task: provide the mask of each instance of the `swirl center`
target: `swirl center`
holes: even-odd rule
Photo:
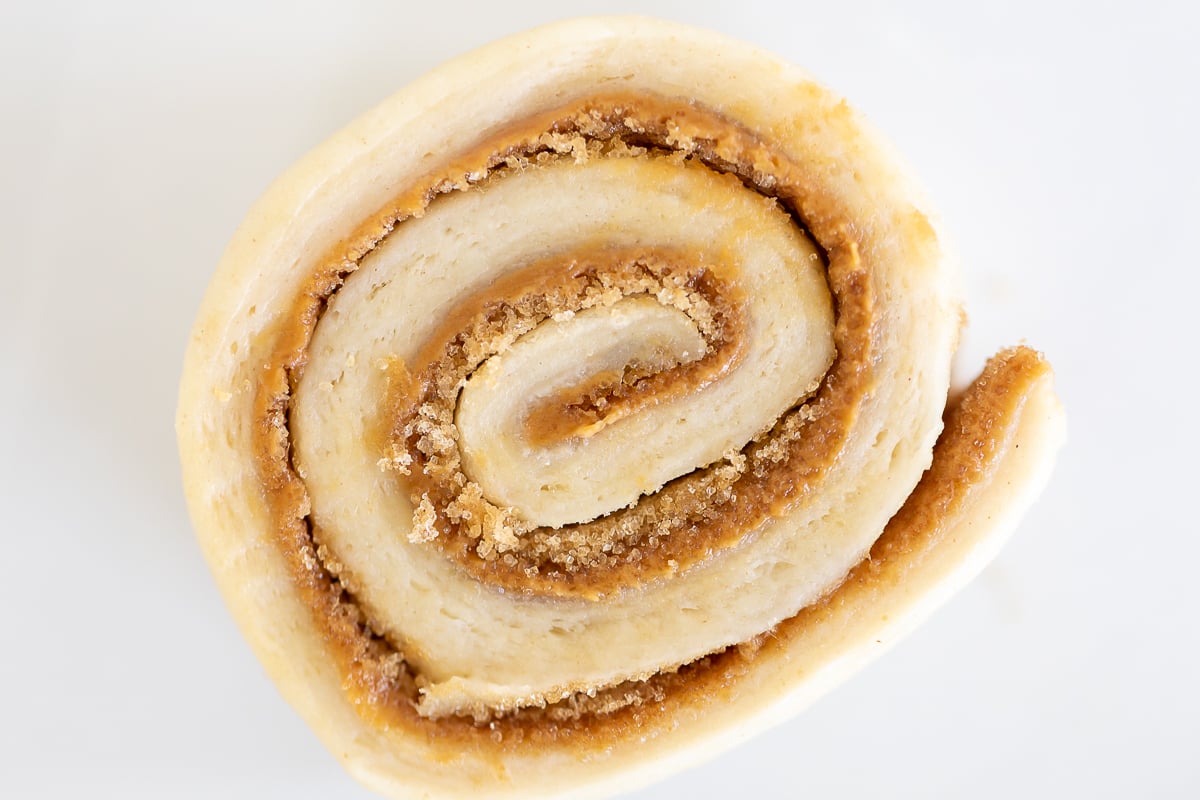
[[[640,294],[606,307],[593,308],[547,321],[516,342],[512,348],[486,361],[469,379],[460,397],[456,419],[465,474],[482,487],[484,496],[497,505],[512,508],[521,519],[533,525],[555,527],[591,520],[634,502],[641,495],[653,492],[668,480],[702,464],[677,466],[646,459],[646,450],[671,452],[658,441],[682,429],[694,433],[683,408],[659,412],[655,430],[649,431],[622,412],[622,392],[635,392],[653,376],[704,357],[709,345],[686,314]]]

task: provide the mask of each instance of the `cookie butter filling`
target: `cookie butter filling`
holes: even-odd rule
[[[457,155],[364,224],[327,259],[278,331],[278,347],[259,384],[259,463],[283,551],[365,714],[411,725],[479,725],[520,739],[546,720],[596,727],[710,679],[733,656],[747,660],[797,612],[829,595],[863,557],[927,465],[932,439],[908,440],[877,411],[890,403],[909,415],[917,401],[877,377],[882,349],[924,323],[892,314],[890,290],[872,278],[873,250],[836,195],[822,190],[826,165],[793,161],[729,119],[696,104],[645,94],[588,98],[490,135],[477,150]],[[932,241],[928,225],[908,224],[909,237],[886,246],[917,252]]]

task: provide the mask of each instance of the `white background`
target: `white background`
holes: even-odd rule
[[[1069,414],[1070,439],[1049,489],[997,562],[914,636],[793,722],[723,757],[634,797],[1200,797],[1200,692],[1198,688],[1197,364],[1200,71],[1195,3],[917,3],[903,10],[888,4],[691,2],[494,2],[478,13],[452,2],[243,9],[241,3],[4,4],[0,13],[0,512],[0,795],[7,797],[366,798],[274,691],[227,616],[194,543],[179,486],[173,419],[182,351],[203,288],[238,220],[275,175],[338,127],[435,64],[495,37],[567,15],[636,10],[703,25],[758,43],[805,66],[867,113],[913,162],[958,242],[966,271],[972,321],[962,364],[974,370],[991,350],[1024,338],[1050,355]]]

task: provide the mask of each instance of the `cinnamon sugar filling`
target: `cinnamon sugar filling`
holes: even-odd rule
[[[462,524],[474,493],[454,469],[452,452],[422,439],[453,420],[447,382],[457,383],[498,333],[513,333],[483,312],[431,344],[429,359],[391,389],[392,449],[382,455],[407,471],[427,538],[479,580],[538,593],[594,597],[644,580],[661,579],[737,543],[770,516],[783,514],[815,494],[844,444],[874,380],[873,353],[881,323],[874,312],[872,284],[849,218],[821,188],[821,174],[776,152],[763,139],[721,115],[689,102],[631,93],[583,100],[499,132],[474,150],[453,159],[362,225],[325,259],[276,332],[275,356],[263,372],[255,399],[258,464],[280,546],[299,589],[339,661],[350,696],[366,719],[423,729],[429,737],[489,735],[511,744],[618,734],[625,725],[646,726],[672,703],[722,685],[791,621],[755,640],[640,681],[587,691],[543,706],[498,713],[476,708],[469,716],[427,720],[415,711],[421,681],[398,649],[379,635],[339,577],[338,557],[314,537],[305,485],[290,463],[289,399],[308,359],[308,342],[326,304],[358,263],[394,226],[421,212],[441,193],[464,190],[507,170],[553,158],[648,152],[695,160],[779,202],[804,226],[826,254],[828,284],[836,306],[835,360],[811,398],[804,397],[766,433],[720,463],[684,476],[630,509],[559,531],[521,530],[515,547],[501,547],[502,518],[490,533]],[[641,374],[636,364],[630,373],[586,387],[528,423],[546,437],[560,436],[615,413],[633,413],[649,398],[716,381],[738,356],[740,320],[737,298],[715,273],[694,269],[684,254],[651,252],[607,254],[581,252],[566,260],[546,291],[488,295],[523,326],[565,310],[607,281],[622,296],[674,286],[709,311],[693,317],[710,347],[703,359]]]
[[[419,377],[398,381],[392,399],[392,452],[386,463],[404,475],[419,516],[411,539],[434,543],[476,578],[508,588],[548,594],[584,593],[588,596],[658,574],[672,558],[671,570],[684,568],[698,557],[670,537],[674,531],[700,523],[734,498],[734,485],[752,464],[742,453],[732,453],[720,464],[694,472],[637,504],[587,523],[555,528],[534,528],[510,511],[489,501],[463,471],[456,440],[454,410],[460,386],[480,363],[544,320],[590,308],[610,306],[629,296],[650,295],[687,313],[709,346],[707,352],[696,360],[650,371],[633,364],[617,377],[600,376],[584,387],[574,387],[534,408],[524,422],[539,441],[585,435],[601,425],[718,380],[742,359],[745,320],[734,289],[706,267],[688,267],[686,254],[645,251],[590,254],[522,269],[479,297],[465,301],[460,314],[443,326],[444,333],[433,337],[415,368]]]

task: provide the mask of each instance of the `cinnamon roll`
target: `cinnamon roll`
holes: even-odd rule
[[[1000,352],[964,394],[947,404],[951,360],[963,321],[955,271],[924,200],[894,156],[844,100],[771,55],[711,33],[642,18],[563,22],[493,44],[449,63],[395,95],[307,156],[270,187],[234,237],[203,302],[186,357],[177,426],[190,511],[208,560],[235,617],[282,692],[356,777],[389,797],[595,795],[631,787],[687,765],[793,713],[895,639],[979,569],[1042,487],[1063,429],[1048,363],[1026,346]]]

